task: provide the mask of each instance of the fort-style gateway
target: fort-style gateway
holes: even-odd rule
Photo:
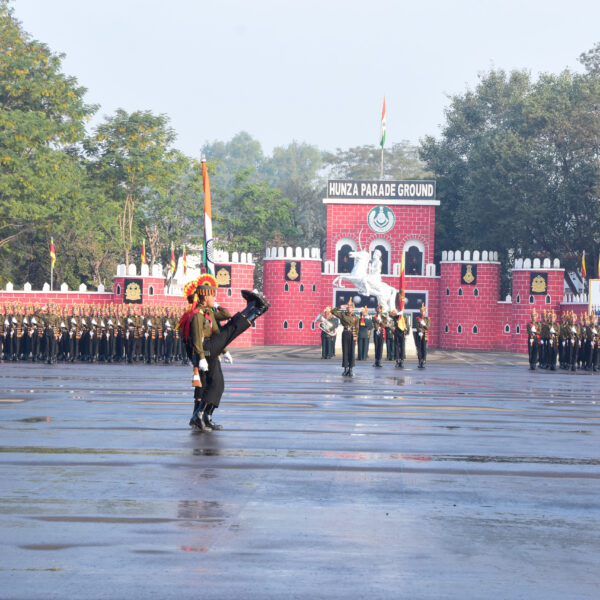
[[[413,315],[425,302],[433,323],[429,344],[437,348],[519,351],[526,351],[525,325],[533,306],[540,312],[544,310],[586,312],[589,304],[582,298],[564,296],[564,273],[557,259],[516,259],[512,272],[512,295],[500,299],[500,264],[495,249],[443,250],[439,267],[434,263],[436,207],[441,203],[436,198],[436,181],[394,181],[332,180],[327,183],[327,237],[325,258],[317,248],[267,248],[264,261],[263,292],[273,305],[253,330],[238,339],[238,345],[284,344],[303,345],[319,344],[320,331],[314,320],[325,305],[340,305],[353,296],[358,307],[365,305],[374,310],[377,301],[373,296],[363,297],[342,277],[354,268],[353,251],[365,250],[372,254],[376,248],[381,252],[383,281],[399,290],[402,253],[405,258],[406,313]],[[160,266],[151,271],[145,265],[138,276],[135,265],[119,265],[111,291],[88,292],[84,285],[78,292],[68,291],[65,286],[58,292],[32,291],[26,283],[24,291],[16,291],[10,283],[0,295],[0,302],[73,304],[90,303],[186,304],[180,292],[185,281],[181,264],[168,291]],[[244,253],[216,252],[216,276],[219,283],[218,302],[236,311],[244,305],[239,290],[252,286],[254,267],[252,256]]]

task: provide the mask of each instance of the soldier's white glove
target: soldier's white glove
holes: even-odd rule
[[[232,356],[229,351],[228,351],[223,354],[224,361],[230,364],[234,363],[233,362],[233,360]]]
[[[202,371],[207,372],[208,370],[208,364],[205,358],[204,358],[199,361],[199,367]]]

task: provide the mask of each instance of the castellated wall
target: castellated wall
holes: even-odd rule
[[[263,269],[263,293],[272,305],[261,319],[265,324],[263,344],[311,345],[320,343],[320,330],[314,320],[330,300],[323,302],[323,282],[321,273],[322,265],[319,248],[267,248]]]
[[[440,298],[439,321],[438,327],[441,341],[440,347],[447,349],[461,349],[498,350],[505,349],[506,343],[502,341],[500,319],[497,308],[499,298],[500,264],[497,260],[497,253],[476,251],[454,252],[443,252],[440,268],[441,273],[439,289]]]

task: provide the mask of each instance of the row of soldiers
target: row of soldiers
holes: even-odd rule
[[[384,343],[386,347],[387,360],[395,362],[396,367],[403,368],[406,355],[406,338],[411,330],[409,319],[403,313],[392,310],[388,313],[384,313],[382,307],[378,305],[373,315],[369,315],[368,308],[364,306],[356,315],[354,303],[350,300],[345,306],[333,308],[327,306],[320,317],[322,333],[322,358],[330,358],[334,356],[337,327],[341,324],[343,328],[342,337],[342,362],[345,376],[353,376],[354,358],[354,346],[357,345],[357,360],[367,360],[371,335],[373,340],[375,356],[373,366],[381,367]],[[423,305],[413,324],[413,331],[419,368],[424,368],[426,363],[428,335],[431,325],[425,306]]]
[[[160,362],[169,363],[186,360],[180,333],[176,327],[182,309],[175,306],[157,305],[143,307],[139,305],[98,305],[82,304],[68,307],[49,304],[42,306],[33,304],[25,305],[14,303],[1,306],[0,321],[0,358],[4,360],[44,361],[49,364],[60,361],[151,363]]]
[[[562,314],[560,324],[554,311],[545,311],[539,319],[537,311],[533,310],[531,314],[531,320],[527,323],[528,346],[530,369],[535,370],[538,366],[543,369],[556,370],[557,362],[560,369],[575,371],[579,369],[598,372],[599,355],[598,346],[600,339],[600,329],[598,325],[598,317],[595,313],[579,315],[571,311],[567,311]]]

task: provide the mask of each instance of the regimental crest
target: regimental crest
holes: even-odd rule
[[[477,264],[461,264],[461,283],[468,285],[475,285],[477,280]]]
[[[376,233],[381,234],[389,232],[395,226],[395,216],[391,208],[384,206],[376,206],[370,210],[367,217],[367,222],[370,229]]]
[[[530,280],[530,290],[531,294],[546,294],[548,289],[547,282],[548,273],[531,273]]]
[[[126,279],[124,282],[124,303],[142,303],[143,294],[142,291],[142,280],[136,279]]]
[[[289,281],[299,281],[301,277],[301,264],[296,261],[287,261],[285,269],[285,279]]]
[[[215,268],[216,276],[216,280],[220,288],[221,287],[231,287],[231,266],[218,266]]]

